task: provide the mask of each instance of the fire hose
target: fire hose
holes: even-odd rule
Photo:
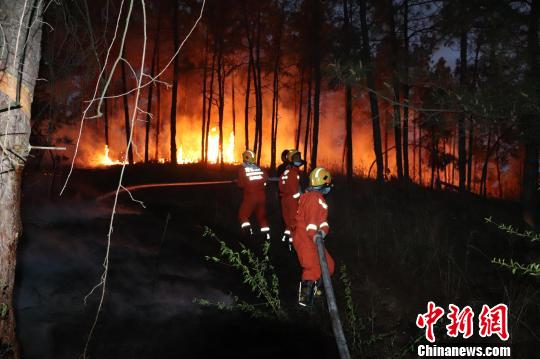
[[[183,187],[200,186],[215,185],[236,183],[238,180],[224,180],[220,181],[203,181],[185,182],[163,183],[147,184],[135,185],[126,187],[122,186],[121,191],[131,192],[143,189],[155,188],[172,187]],[[117,191],[113,191],[105,194],[97,198],[98,201],[108,198],[115,195]],[[266,180],[269,182],[275,182],[279,181],[279,177],[270,177]]]
[[[319,259],[323,281],[324,289],[326,295],[329,314],[331,318],[332,326],[339,354],[341,359],[350,359],[350,355],[346,340],[339,315],[334,292],[329,271],[325,253],[325,249],[323,239],[321,236],[316,236],[316,242]]]
[[[315,237],[320,264],[324,288],[326,294],[328,309],[330,315],[334,334],[339,353],[341,359],[350,359],[350,355],[339,314],[326,258],[325,253],[325,249],[323,239],[320,235]],[[121,187],[121,190],[130,192],[150,188],[175,187],[200,186],[227,184],[235,183],[237,180],[224,180],[222,181],[210,181],[188,182],[162,183],[136,185],[125,187]],[[116,194],[116,191],[105,194],[97,199],[99,200],[107,198]],[[278,178],[268,178],[269,182],[279,180]]]
[[[143,189],[155,188],[172,187],[181,187],[202,186],[213,185],[228,184],[235,183],[237,180],[225,180],[221,181],[207,181],[185,182],[163,183],[145,184],[129,186],[126,187],[122,186],[119,191],[131,192]],[[115,195],[117,191],[113,191],[105,194],[97,198],[97,200],[102,200],[110,197]]]

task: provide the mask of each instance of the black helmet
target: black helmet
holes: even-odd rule
[[[287,158],[289,153],[289,150],[287,149],[285,150],[281,153],[281,158],[282,162],[286,163],[287,162]]]

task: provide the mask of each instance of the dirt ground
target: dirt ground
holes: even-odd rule
[[[145,203],[146,209],[131,201],[125,193],[121,195],[112,238],[109,278],[103,312],[90,347],[90,358],[162,358],[205,357],[264,358],[268,357],[325,358],[337,357],[327,313],[321,304],[308,314],[295,307],[295,297],[300,271],[294,255],[279,243],[280,218],[276,191],[271,185],[268,192],[268,209],[274,233],[270,255],[279,275],[282,301],[291,315],[288,321],[254,319],[244,313],[202,307],[193,301],[197,298],[230,303],[235,295],[255,305],[260,300],[249,292],[238,273],[229,268],[208,262],[204,256],[217,254],[217,244],[201,235],[206,225],[236,249],[240,237],[236,217],[241,193],[231,184],[206,187],[161,188],[135,192],[134,196]],[[362,343],[354,354],[372,358],[417,357],[411,349],[424,333],[414,325],[417,314],[423,313],[429,299],[446,308],[449,303],[476,308],[501,302],[509,303],[512,357],[529,359],[540,342],[539,281],[513,275],[489,262],[494,257],[533,260],[538,257],[538,248],[511,238],[484,222],[484,218],[491,216],[502,222],[520,224],[519,208],[516,204],[448,193],[437,193],[411,186],[389,184],[381,188],[368,181],[358,181],[348,187],[338,179],[334,193],[329,197],[331,233],[326,244],[340,265],[346,264],[353,284],[352,294],[361,324],[358,330]],[[23,194],[24,235],[20,244],[16,299],[18,328],[24,358],[55,359],[80,357],[98,304],[99,291],[84,301],[85,296],[101,277],[112,200],[99,198],[114,189],[117,182],[118,167],[104,170],[77,170],[64,196],[57,196],[61,176],[34,169],[27,171]],[[163,166],[136,166],[127,170],[126,184],[229,179],[234,178],[234,167],[202,169],[195,165],[171,168]],[[344,324],[349,324],[339,272],[334,281]],[[449,341],[440,330],[442,341],[467,345],[486,342],[476,337],[459,341]],[[255,242],[246,244],[256,251],[260,246]]]

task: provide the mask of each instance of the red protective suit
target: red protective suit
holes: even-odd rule
[[[313,236],[320,230],[326,233],[330,230],[327,221],[328,206],[322,194],[317,191],[310,191],[300,196],[293,235],[293,245],[297,253],[300,264],[303,270],[302,276],[302,280],[311,280],[313,281],[321,279],[321,272],[316,245],[313,240]],[[333,274],[335,265],[333,259],[327,251],[325,251],[329,269],[331,275]]]
[[[282,216],[285,223],[285,234],[291,235],[291,232],[294,225],[298,207],[298,202],[301,194],[300,191],[300,172],[297,166],[288,166],[281,176],[278,184],[280,193]]]
[[[266,214],[266,194],[265,189],[267,178],[266,173],[260,168],[253,164],[244,164],[239,168],[238,175],[238,186],[243,189],[243,200],[238,213],[239,220],[242,227],[243,228],[251,225],[249,219],[254,212],[262,232],[267,232],[269,229]]]

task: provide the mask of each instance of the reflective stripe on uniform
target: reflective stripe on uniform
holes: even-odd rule
[[[259,230],[262,232],[269,232],[270,230],[270,228],[268,227],[263,227]]]
[[[260,175],[255,175],[257,176],[252,176],[248,177],[250,181],[262,179],[263,177]]]
[[[319,226],[319,228],[325,227],[329,227],[329,224],[326,222],[322,222]]]
[[[256,172],[262,170],[258,167],[256,166],[253,166],[249,167],[245,167],[246,173],[249,172]]]
[[[306,227],[306,229],[307,231],[312,230],[316,230],[319,228],[314,224],[308,224]]]
[[[319,204],[325,209],[329,208],[328,207],[328,206],[323,200],[319,198]]]
[[[241,224],[241,228],[249,227],[250,226],[250,222],[245,222]]]

